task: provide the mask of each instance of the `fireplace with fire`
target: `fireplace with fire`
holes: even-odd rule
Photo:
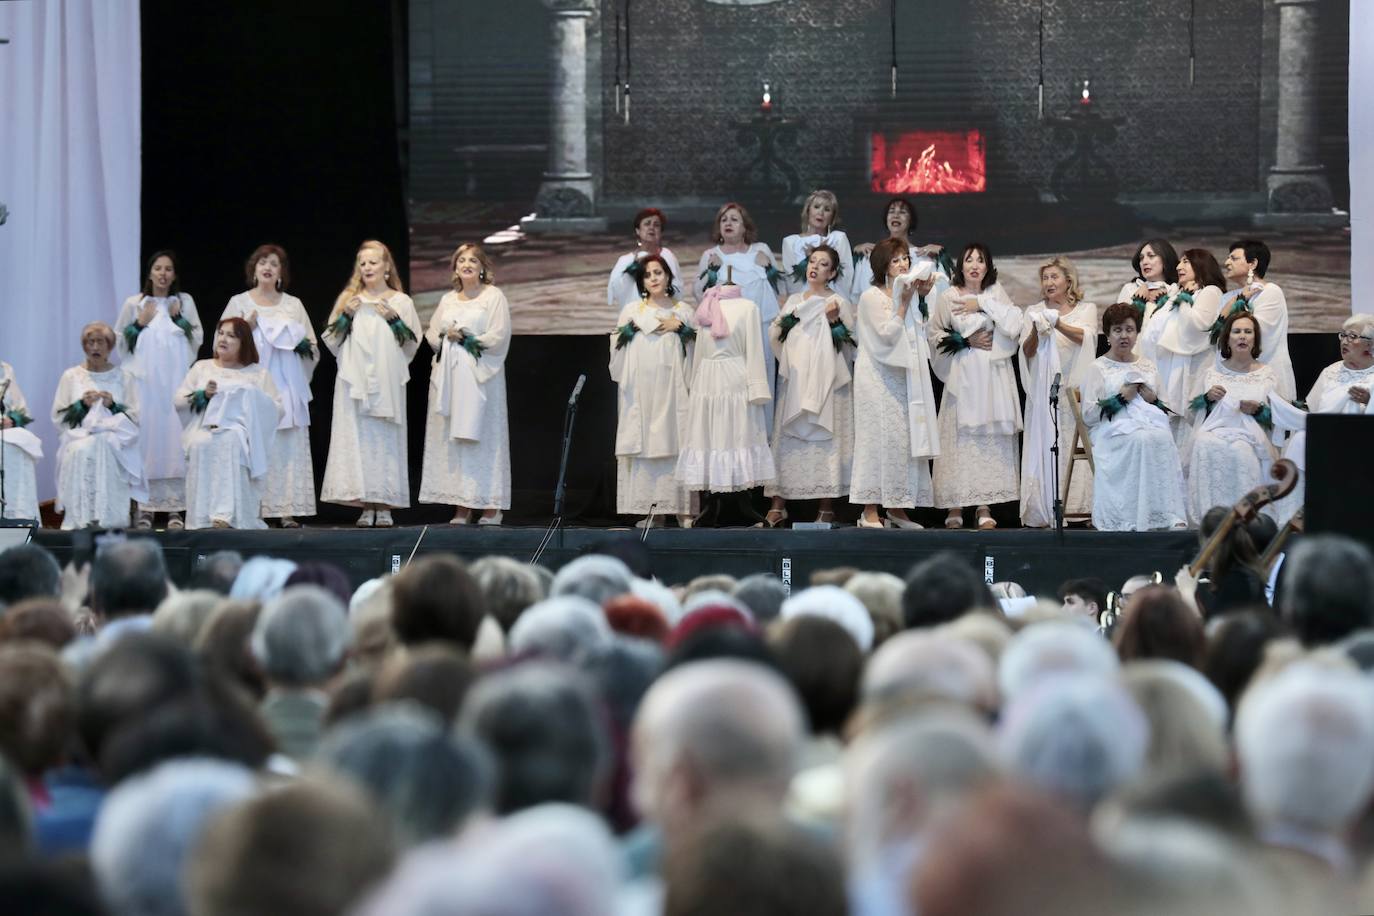
[[[924,195],[981,194],[987,189],[987,164],[985,139],[982,130],[916,130],[873,130],[869,136],[869,190],[881,194]]]

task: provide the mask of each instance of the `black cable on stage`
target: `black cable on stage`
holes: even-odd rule
[[[890,72],[891,78],[891,97],[896,98],[898,65],[897,58],[897,0],[890,0],[890,28],[891,62]]]
[[[1044,0],[1040,0],[1039,8],[1038,29],[1038,119],[1043,120],[1044,112]]]

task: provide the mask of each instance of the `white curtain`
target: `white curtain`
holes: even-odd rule
[[[1374,45],[1374,18],[1365,2],[1351,2],[1350,6],[1348,114],[1349,166],[1351,197],[1350,205],[1352,230],[1351,251],[1351,268],[1352,312],[1374,313],[1374,56],[1368,53]]]
[[[40,499],[54,496],[53,464],[58,434],[47,414],[61,370],[82,360],[78,334],[82,325],[97,318],[113,324],[121,300],[137,291],[140,279],[141,107],[141,52],[139,0],[15,0],[0,3],[0,36],[11,43],[0,46],[0,200],[8,209],[8,220],[0,229],[0,358],[11,363],[36,420],[31,428],[44,440],[46,458],[39,472]]]

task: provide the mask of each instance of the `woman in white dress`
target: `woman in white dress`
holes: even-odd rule
[[[1136,277],[1122,286],[1115,302],[1134,304],[1143,323],[1148,308],[1159,299],[1173,294],[1177,290],[1179,258],[1173,246],[1166,239],[1150,239],[1141,243],[1131,261]]]
[[[494,267],[483,249],[474,243],[458,246],[450,260],[454,290],[446,293],[433,313],[425,338],[437,356],[431,374],[419,501],[455,505],[454,525],[468,524],[476,511],[479,525],[499,525],[511,499],[511,481],[507,399],[504,369],[512,334],[510,307],[502,291],[494,285]]]
[[[1186,512],[1181,464],[1167,418],[1158,398],[1159,374],[1152,361],[1134,352],[1140,322],[1138,309],[1132,303],[1117,303],[1104,310],[1101,324],[1108,338],[1108,353],[1093,362],[1080,385],[1085,423],[1089,426],[1096,468],[1093,495],[1093,525],[1103,531],[1143,531],[1185,527]]]
[[[611,272],[607,287],[608,304],[618,312],[626,306],[638,303],[642,297],[639,287],[639,280],[645,258],[652,255],[661,256],[669,267],[674,278],[680,278],[682,274],[677,258],[670,249],[662,245],[662,234],[667,224],[666,214],[656,208],[644,208],[634,216],[633,226],[636,243],[635,249],[619,258]]]
[[[892,237],[876,244],[869,257],[872,277],[881,278],[860,295],[856,311],[857,356],[853,372],[853,405],[856,418],[853,463],[849,494],[850,502],[864,506],[858,525],[869,528],[921,528],[908,516],[907,509],[934,505],[929,462],[940,450],[925,322],[917,303],[930,294],[937,281],[930,270],[919,281],[911,275],[907,243]],[[885,509],[886,519],[879,516],[879,506]]]
[[[174,395],[185,426],[183,438],[187,461],[187,529],[218,528],[265,529],[261,516],[261,486],[270,462],[272,444],[282,407],[270,373],[259,362],[251,328],[241,317],[222,320],[217,327],[213,347],[214,357],[194,363]]]
[[[43,454],[41,440],[26,427],[33,421],[24,395],[9,363],[0,360],[0,450],[2,448],[5,473],[3,503],[0,507],[0,517],[25,519],[37,521],[40,517],[37,496],[36,467]]]
[[[990,505],[1020,499],[1017,436],[1022,427],[1021,407],[1012,364],[1025,324],[1025,314],[1012,303],[997,279],[997,272],[988,246],[975,241],[965,246],[957,262],[953,286],[938,299],[935,312],[927,327],[935,372],[945,384],[939,414],[940,455],[934,461],[933,485],[936,506],[947,509],[945,528],[961,528],[965,506],[975,506],[979,529],[996,528]]]
[[[148,498],[140,503],[135,526],[143,530],[153,527],[152,513],[168,512],[167,528],[174,530],[185,526],[181,515],[186,505],[185,485],[186,467],[181,441],[182,429],[173,395],[201,348],[204,332],[193,297],[181,291],[175,252],[164,250],[151,255],[142,292],[124,301],[114,328],[125,356],[123,366],[138,379],[138,400],[140,407],[140,442]]]
[[[1239,288],[1223,296],[1217,321],[1213,325],[1214,342],[1218,339],[1223,322],[1236,312],[1247,311],[1254,314],[1266,343],[1261,361],[1274,369],[1278,396],[1290,401],[1296,398],[1296,384],[1287,340],[1289,320],[1285,294],[1277,284],[1265,280],[1271,257],[1269,248],[1262,240],[1241,239],[1231,243],[1224,267],[1226,277]]]
[[[68,530],[94,525],[109,528],[129,525],[131,499],[146,499],[139,442],[137,381],[126,369],[114,365],[108,360],[116,345],[116,333],[107,323],[97,321],[87,324],[80,333],[85,362],[63,371],[53,400],[52,417],[61,434],[56,463],[57,509],[64,513],[62,528]]]
[[[726,284],[708,290],[693,315],[698,329],[693,355],[687,426],[675,472],[679,483],[687,489],[720,492],[743,491],[775,481],[776,473],[768,438],[763,406],[772,402],[765,371],[762,342],[758,333],[758,308],[737,286]]]
[[[821,245],[827,245],[838,253],[840,261],[835,278],[830,285],[844,298],[852,301],[855,295],[853,291],[853,258],[850,242],[845,232],[834,227],[839,223],[839,204],[836,195],[828,190],[821,189],[811,192],[801,209],[800,232],[784,237],[781,248],[786,290],[790,296],[803,292],[808,286],[807,274],[809,254]]]
[[[889,199],[884,208],[884,228],[890,238],[900,239],[907,247],[911,270],[919,272],[927,263],[933,267],[936,279],[932,292],[926,296],[932,304],[949,285],[953,264],[941,245],[937,244],[918,245],[911,239],[918,226],[918,213],[914,204],[906,197],[897,196]],[[854,247],[854,274],[851,289],[855,301],[874,284],[870,256],[876,243],[868,242]]]
[[[720,284],[732,284],[738,288],[736,295],[754,302],[760,318],[759,334],[770,399],[764,406],[766,421],[770,429],[774,410],[771,395],[774,390],[776,363],[769,339],[768,326],[778,313],[782,298],[779,293],[784,279],[768,246],[757,241],[757,229],[746,209],[738,203],[730,202],[722,206],[715,217],[712,237],[716,244],[702,253],[697,269],[697,301],[701,302],[709,290]]]
[[[773,501],[762,525],[778,527],[788,519],[786,503],[788,499],[820,499],[817,523],[834,522],[833,500],[849,493],[854,442],[852,376],[856,321],[854,306],[831,286],[842,263],[839,251],[823,243],[812,249],[806,262],[806,289],[789,297],[779,316],[769,325],[773,349],[778,357],[778,382],[772,443],[777,482],[764,490]]]
[[[665,257],[650,255],[643,260],[639,281],[643,294],[639,300],[622,308],[610,338],[609,373],[618,388],[618,416],[615,447],[617,466],[617,513],[646,516],[636,526],[657,525],[665,515],[677,515],[681,527],[691,527],[694,513],[693,493],[678,482],[674,473],[687,426],[689,378],[695,335],[692,307],[675,300],[675,278]]]
[[[1072,475],[1071,487],[1066,487],[1075,422],[1069,392],[1095,358],[1097,331],[1097,305],[1084,301],[1076,267],[1067,257],[1055,256],[1040,266],[1043,300],[1027,308],[1023,341],[1018,355],[1022,384],[1026,391],[1025,426],[1021,468],[1021,520],[1026,527],[1048,527],[1053,524],[1053,457],[1049,450],[1057,435],[1059,446],[1059,479],[1065,514],[1085,514],[1091,512],[1092,476],[1087,462]],[[1050,410],[1050,396],[1057,377],[1059,383],[1057,431]]]
[[[1176,442],[1184,447],[1191,426],[1184,407],[1197,392],[1197,382],[1214,360],[1214,352],[1209,335],[1219,310],[1226,282],[1214,257],[1204,249],[1189,249],[1184,252],[1177,265],[1178,285],[1172,291],[1155,299],[1147,308],[1138,343],[1139,352],[1154,362],[1161,376],[1160,398],[1172,410],[1171,425]]]
[[[280,519],[281,528],[300,528],[297,517],[316,515],[313,463],[309,434],[310,424],[311,381],[319,359],[318,342],[302,301],[286,292],[290,282],[289,260],[284,249],[271,243],[256,247],[245,264],[245,279],[251,288],[231,298],[221,318],[242,317],[250,324],[261,365],[270,372],[282,402],[282,416],[272,445],[270,466],[262,486],[262,517]]]
[[[391,507],[406,508],[410,502],[407,450],[406,385],[422,329],[412,300],[405,294],[389,249],[380,241],[368,240],[360,245],[351,278],[336,301],[320,340],[339,361],[334,395],[330,447],[320,497],[323,501],[362,507],[357,527],[392,527]]]
[[[1275,455],[1270,440],[1273,427],[1272,412],[1268,402],[1277,380],[1271,367],[1257,361],[1263,350],[1263,336],[1255,317],[1242,311],[1226,320],[1219,346],[1221,361],[1204,372],[1197,385],[1202,390],[1189,404],[1195,425],[1186,463],[1189,522],[1198,526],[1208,510],[1217,505],[1232,505],[1256,486],[1266,481]],[[1262,510],[1272,515],[1272,506]]]

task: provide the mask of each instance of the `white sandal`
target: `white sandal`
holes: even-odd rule
[[[362,513],[354,525],[359,528],[369,528],[374,527],[376,516],[375,510],[369,509],[364,509]]]

